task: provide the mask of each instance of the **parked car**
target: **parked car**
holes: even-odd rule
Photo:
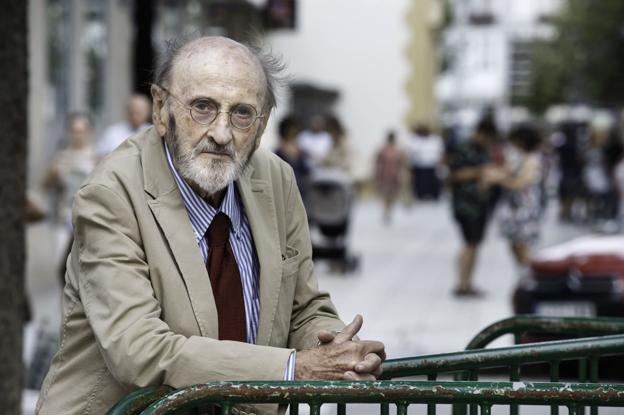
[[[518,314],[535,314],[547,316],[611,316],[620,317],[624,316],[624,236],[602,235],[593,235],[576,238],[570,241],[540,250],[535,255],[514,293],[513,302],[514,311]]]

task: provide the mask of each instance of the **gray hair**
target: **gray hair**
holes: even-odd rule
[[[286,78],[282,75],[286,65],[282,58],[265,49],[260,41],[255,40],[248,43],[241,43],[247,50],[257,61],[261,66],[266,82],[264,109],[267,113],[271,111],[277,105],[276,90],[286,83]],[[176,59],[181,50],[189,43],[202,37],[194,34],[176,38],[166,41],[165,48],[160,57],[160,62],[156,67],[154,73],[154,81],[156,85],[169,86],[171,81],[171,73]]]

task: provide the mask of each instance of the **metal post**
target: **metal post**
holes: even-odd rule
[[[427,415],[436,415],[436,404],[434,403],[429,403],[431,404],[427,404]],[[437,373],[431,373],[427,375],[427,379],[430,381],[435,381],[437,378]]]
[[[320,415],[320,412],[321,404],[317,403],[311,403],[309,404],[310,408],[310,415]]]
[[[590,383],[597,383],[599,376],[599,356],[591,356],[589,359],[589,379]],[[590,415],[598,415],[599,411],[598,406],[590,406]]]
[[[512,365],[510,369],[510,381],[514,382],[515,381],[519,381],[520,379],[520,369],[519,365]],[[518,405],[516,404],[511,404],[510,407],[510,415],[518,415]]]
[[[559,366],[560,362],[558,360],[554,360],[550,362],[550,381],[553,382],[558,382],[559,380]],[[556,405],[551,405],[551,415],[559,415],[559,407]]]

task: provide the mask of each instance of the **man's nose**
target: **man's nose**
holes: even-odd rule
[[[229,113],[222,111],[221,110],[213,122],[212,127],[208,132],[212,137],[217,144],[224,145],[229,143],[233,139],[232,129],[229,118]]]

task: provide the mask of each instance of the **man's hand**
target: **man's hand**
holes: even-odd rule
[[[363,323],[363,319],[360,315],[356,315],[353,321],[339,333],[326,331],[322,331],[318,333],[319,346],[315,348],[298,352],[295,370],[295,378],[311,380],[315,379],[328,380],[344,379],[349,380],[375,380],[382,372],[381,364],[385,358],[384,344],[377,341],[352,341],[353,337],[358,333]]]

